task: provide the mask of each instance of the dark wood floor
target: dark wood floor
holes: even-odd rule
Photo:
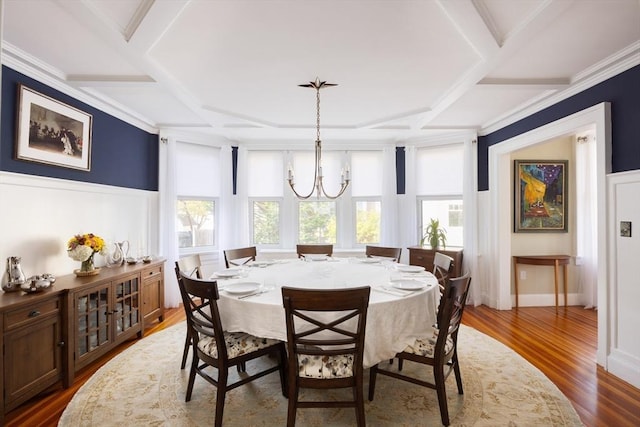
[[[640,426],[640,389],[635,388],[598,368],[595,363],[596,353],[597,315],[595,311],[578,307],[560,308],[557,314],[554,307],[529,308],[507,311],[498,311],[483,306],[465,308],[464,323],[499,340],[519,353],[546,374],[570,400],[586,426]],[[133,343],[133,341],[122,346],[79,373],[73,386],[66,390],[58,389],[26,403],[5,416],[5,426],[56,426],[62,412],[77,390],[100,366]],[[147,330],[147,334],[156,332],[183,320],[185,316],[180,308],[167,311],[166,321]]]

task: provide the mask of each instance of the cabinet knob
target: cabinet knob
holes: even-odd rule
[[[35,317],[39,316],[42,313],[38,312],[40,311],[35,310],[31,311],[28,315],[28,317],[32,318]]]
[[[58,343],[58,347],[63,347],[65,346],[65,342],[63,341],[62,341]]]

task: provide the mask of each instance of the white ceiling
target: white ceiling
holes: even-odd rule
[[[315,137],[315,91],[296,86],[319,78],[339,86],[321,90],[321,128],[323,141],[379,141],[393,143],[427,140],[462,131],[489,132],[640,63],[640,0],[178,0],[2,0],[2,62],[153,133],[161,130],[222,136],[234,141],[258,144],[279,141],[312,141]]]

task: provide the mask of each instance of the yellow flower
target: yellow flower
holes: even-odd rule
[[[70,257],[77,260],[83,261],[86,259],[77,259],[80,258],[87,258],[94,253],[104,253],[106,249],[104,239],[92,233],[88,233],[86,234],[79,234],[72,237],[67,243],[67,250]]]

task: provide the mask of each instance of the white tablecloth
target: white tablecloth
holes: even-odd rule
[[[361,259],[333,259],[326,261],[281,260],[265,267],[247,267],[240,278],[216,278],[221,289],[219,307],[223,325],[226,331],[241,331],[263,337],[286,340],[286,327],[280,287],[285,286],[313,289],[334,289],[368,285],[372,287],[366,325],[364,364],[365,368],[392,357],[414,341],[416,337],[425,335],[436,320],[437,281],[431,273],[403,273],[398,271],[395,264],[384,261],[376,264],[367,263]],[[243,299],[224,290],[230,283],[255,282],[271,291]],[[392,294],[391,279],[410,278],[424,282],[426,286],[422,290]]]

